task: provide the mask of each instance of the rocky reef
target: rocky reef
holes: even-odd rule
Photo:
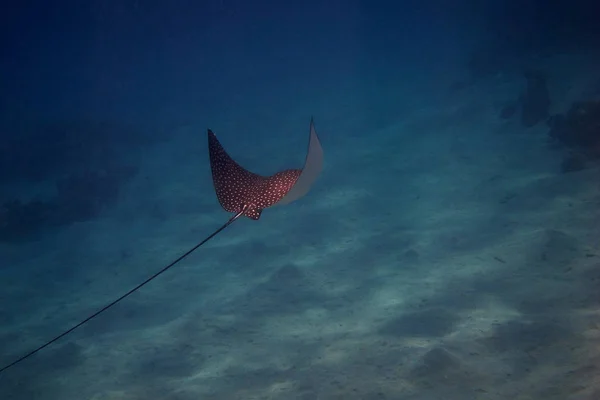
[[[43,200],[23,201],[19,199],[12,199],[4,200],[0,205],[0,241],[9,242],[22,241],[36,238],[51,228],[93,219],[99,216],[104,210],[118,201],[120,191],[123,185],[136,174],[136,169],[132,167],[120,166],[107,169],[97,170],[71,174],[55,181],[56,194]]]
[[[551,138],[555,139],[566,146],[584,152],[590,156],[596,158],[600,157],[600,100],[591,100],[589,101],[579,101],[572,104],[568,111],[564,114],[554,115],[549,121],[550,129],[549,134]]]
[[[569,172],[579,170],[586,168],[589,163],[600,160],[600,100],[588,100],[574,102],[566,113],[552,116],[548,122],[550,129],[548,133],[552,140],[565,147],[567,152],[562,164],[563,172]]]
[[[28,240],[36,237],[50,228],[92,219],[117,202],[122,188],[136,173],[136,169],[128,165],[133,154],[164,139],[152,129],[123,122],[73,118],[53,119],[25,115],[2,119],[0,123],[0,218],[0,241]],[[43,186],[43,193],[28,193],[27,198],[12,191],[14,186],[33,188]]]
[[[42,182],[71,171],[87,169],[102,169],[108,165],[117,164],[123,155],[147,145],[155,143],[163,138],[154,131],[124,123],[88,120],[47,120],[23,117],[15,121],[0,121],[0,184],[35,182]]]
[[[519,115],[521,125],[526,128],[530,128],[535,126],[548,120],[551,101],[549,90],[548,90],[546,78],[543,72],[539,70],[526,70],[523,74],[525,81],[525,86],[523,91],[516,100],[509,101],[500,109],[499,116],[502,119],[510,119],[517,115]]]
[[[26,202],[16,199],[6,201],[0,205],[0,241],[8,242],[26,240],[36,233],[40,232],[42,227],[48,227],[53,225],[56,213],[58,208],[56,203],[52,201],[45,201],[37,200]]]

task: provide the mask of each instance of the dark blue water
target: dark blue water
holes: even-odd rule
[[[302,168],[311,116],[325,151],[324,171],[308,195],[295,203],[265,210],[259,222],[242,218],[188,258],[102,315],[32,356],[0,373],[0,398],[16,400],[217,399],[597,399],[600,393],[597,377],[599,327],[600,99],[599,6],[591,1],[396,1],[250,2],[225,0],[44,2],[30,0],[3,7],[0,28],[0,369],[65,331],[171,262],[227,221],[231,214],[222,210],[213,190],[205,132],[210,127],[234,160],[255,173],[268,176],[284,168]]]

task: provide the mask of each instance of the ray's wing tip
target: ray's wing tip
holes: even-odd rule
[[[218,142],[218,140],[215,134],[211,129],[207,129],[207,136],[209,140],[209,142]]]

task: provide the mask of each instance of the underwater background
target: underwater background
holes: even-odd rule
[[[0,368],[63,332],[161,269],[223,224],[231,215],[222,210],[213,191],[205,132],[212,128],[232,157],[249,170],[264,175],[302,166],[311,116],[326,153],[324,171],[309,195],[292,204],[265,210],[259,222],[243,218],[172,269],[102,315],[37,354],[0,373],[0,400],[378,399],[461,400],[600,399],[600,27],[597,1],[416,1],[311,0],[295,2],[223,0],[123,1],[93,0],[48,2],[25,0],[3,8],[0,33]]]

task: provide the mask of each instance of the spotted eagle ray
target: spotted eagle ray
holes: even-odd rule
[[[109,309],[129,296],[177,264],[230,225],[242,216],[255,220],[259,219],[263,210],[276,205],[288,204],[304,196],[315,181],[322,170],[323,158],[323,151],[311,118],[308,150],[303,169],[288,169],[266,177],[251,172],[242,167],[231,158],[224,149],[212,131],[208,129],[208,148],[214,188],[219,202],[223,209],[234,214],[227,222],[193,247],[144,281],[75,325],[47,342],[0,369],[0,373],[27,359],[75,330]]]

